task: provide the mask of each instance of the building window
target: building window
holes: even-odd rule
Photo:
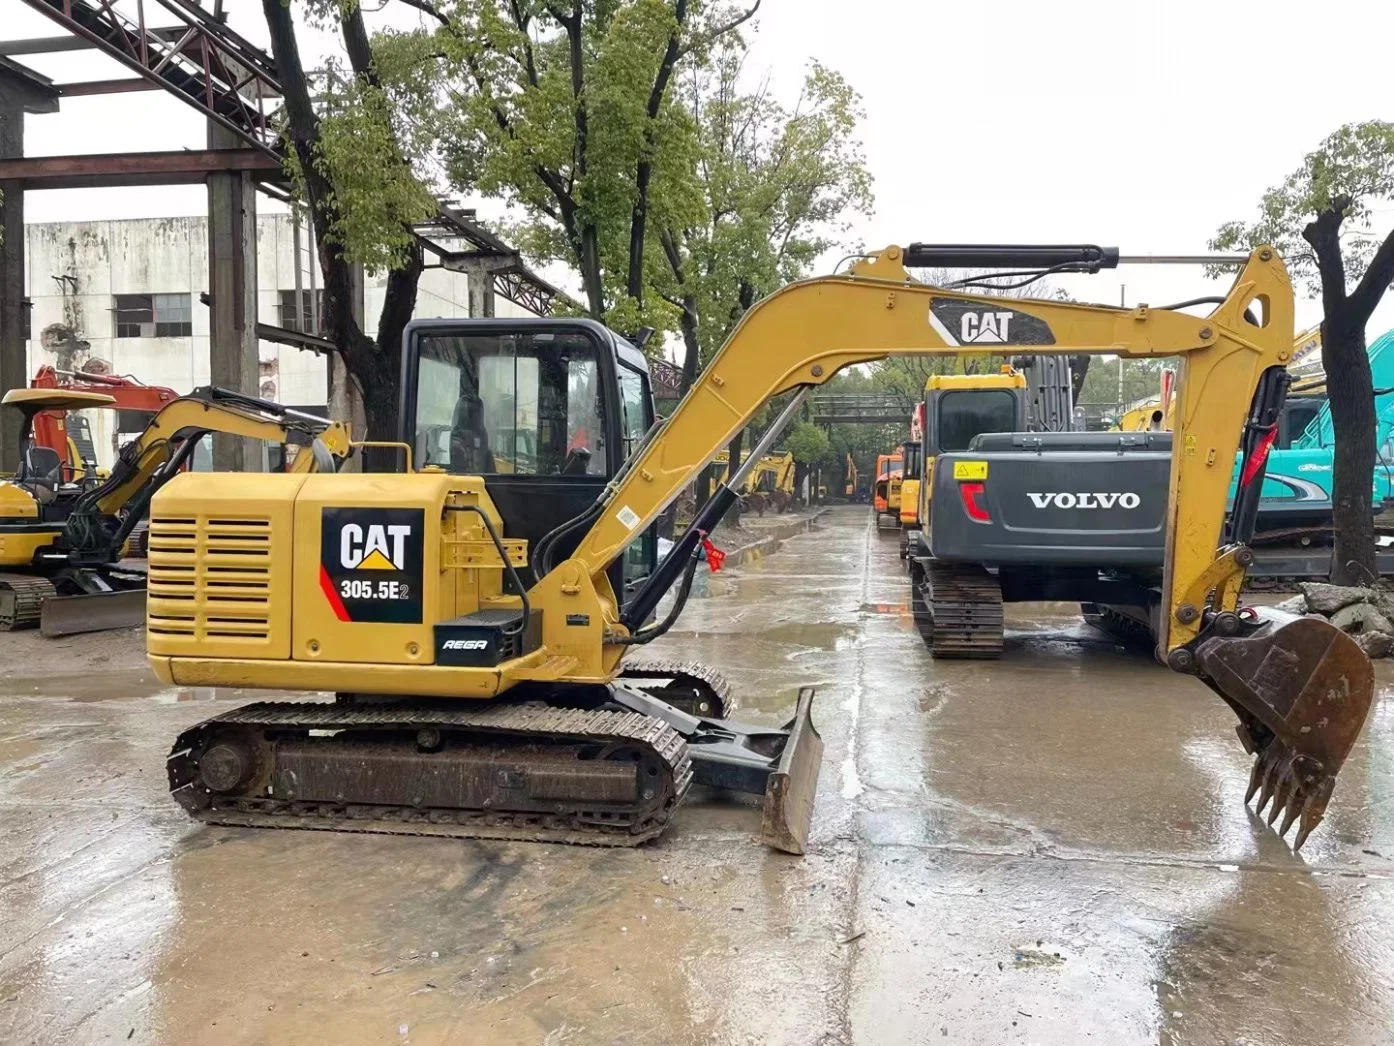
[[[325,309],[324,289],[317,289],[312,300],[310,289],[300,290],[300,308],[296,309],[296,290],[278,290],[278,325],[287,330],[323,336],[325,329],[324,317]],[[317,315],[318,323],[312,323],[311,300],[317,301],[318,306]]]
[[[191,295],[186,293],[144,295],[115,295],[115,337],[120,338],[188,337],[192,335],[192,314]]]

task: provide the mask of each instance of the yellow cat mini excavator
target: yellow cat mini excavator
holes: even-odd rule
[[[250,704],[195,725],[176,740],[167,766],[174,797],[202,822],[630,845],[659,835],[693,782],[764,794],[765,841],[801,853],[807,841],[821,752],[805,689],[786,728],[765,730],[727,718],[725,684],[699,666],[624,663],[631,650],[664,634],[683,607],[708,535],[744,479],[815,389],[843,367],[896,355],[961,352],[950,332],[991,323],[997,345],[1055,352],[1181,357],[1160,654],[1173,670],[1198,676],[1236,711],[1242,743],[1256,757],[1251,788],[1305,838],[1321,819],[1338,772],[1366,717],[1372,692],[1371,665],[1353,641],[1325,622],[1239,607],[1259,484],[1243,488],[1226,534],[1226,492],[1237,451],[1261,481],[1265,436],[1286,393],[1294,304],[1284,264],[1269,247],[1252,254],[1227,297],[1210,315],[980,296],[915,283],[906,266],[990,267],[1092,272],[1110,256],[1098,248],[947,248],[913,245],[868,255],[845,274],[788,285],[752,308],[668,420],[654,426],[643,356],[603,326],[576,319],[428,321],[411,324],[404,343],[400,431],[405,471],[389,474],[176,476],[154,498],[149,538],[148,654],[157,674],[169,683],[335,692],[336,700]],[[655,562],[652,524],[664,508],[773,395],[792,394],[779,418],[661,562]],[[657,622],[661,598],[676,585],[676,600]]]

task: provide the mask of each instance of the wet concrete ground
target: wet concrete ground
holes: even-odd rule
[[[255,696],[161,691],[126,649],[93,664],[91,643],[0,646],[9,692],[0,707],[0,1042],[9,1043],[1155,1043],[1382,1043],[1394,1036],[1394,818],[1389,677],[1323,825],[1296,858],[1241,805],[1248,768],[1226,708],[1199,685],[1116,648],[1060,607],[1013,613],[1007,654],[1000,663],[934,664],[910,624],[894,539],[877,537],[865,508],[843,508],[775,555],[709,579],[655,655],[701,658],[732,677],[748,716],[775,721],[802,684],[820,687],[815,714],[827,745],[812,852],[803,860],[766,852],[753,842],[754,811],[700,800],[685,807],[664,839],[636,851],[192,827],[164,793],[163,755],[180,728]],[[17,661],[51,649],[57,677],[43,683]]]

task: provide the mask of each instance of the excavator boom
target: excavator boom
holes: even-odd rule
[[[1252,531],[1266,451],[1287,384],[1285,367],[1293,352],[1293,298],[1286,269],[1273,248],[1255,249],[1222,304],[1204,318],[1169,310],[991,298],[931,287],[912,281],[896,246],[859,262],[846,276],[824,277],[786,286],[751,309],[656,436],[630,463],[571,557],[538,583],[564,602],[576,603],[582,583],[604,618],[605,637],[598,659],[592,649],[581,656],[599,677],[613,673],[644,618],[658,603],[642,591],[620,618],[604,570],[765,402],[792,393],[794,406],[843,367],[893,356],[954,354],[970,343],[1053,352],[1180,358],[1158,653],[1170,667],[1199,676],[1237,712],[1241,739],[1255,758],[1255,782],[1286,811],[1285,827],[1299,817],[1298,846],[1321,819],[1337,773],[1368,712],[1372,691],[1371,665],[1353,640],[1328,624],[1276,620],[1238,604],[1250,552],[1243,542]],[[694,550],[680,545],[648,582],[654,594],[667,590]],[[1230,470],[1241,445],[1246,457],[1229,538],[1225,535]],[[720,493],[709,506],[717,519],[724,508]],[[703,532],[701,516],[691,530]]]
[[[637,354],[588,321],[427,321],[405,338],[402,425],[426,465],[408,475],[237,477],[178,476],[151,509],[150,664],[168,683],[336,692],[336,704],[258,704],[207,720],[178,738],[169,761],[172,793],[194,817],[212,822],[632,845],[660,833],[691,782],[765,795],[763,836],[771,846],[802,853],[807,843],[822,747],[811,720],[812,689],[801,691],[791,720],[778,731],[725,718],[726,688],[700,665],[624,665],[628,652],[665,634],[682,610],[708,535],[811,392],[844,367],[899,355],[945,355],[971,349],[1181,358],[1169,500],[1167,560],[1160,599],[1160,653],[1171,668],[1199,676],[1236,710],[1263,797],[1300,822],[1298,843],[1320,819],[1337,772],[1365,718],[1372,688],[1369,662],[1353,641],[1322,621],[1265,619],[1238,605],[1267,445],[1284,396],[1293,338],[1293,298],[1283,264],[1269,247],[1254,252],[1225,300],[1211,315],[987,297],[913,281],[896,246],[860,261],[846,274],[791,284],[753,307],[665,423],[648,428]],[[663,559],[636,577],[614,569],[683,488],[776,396],[783,410]],[[609,383],[584,403],[616,403],[624,381],[639,382],[623,433],[613,413],[602,445],[597,419],[575,425],[570,404],[583,374]],[[1096,248],[1048,248],[1049,264],[1091,271],[1116,256]],[[959,264],[998,264],[1028,251],[953,247]],[[522,382],[538,390],[536,429],[505,392]],[[129,477],[113,477],[112,501],[138,496],[141,453],[133,452]],[[1226,532],[1226,491],[1240,449],[1244,476]],[[241,603],[219,588],[230,568],[254,585]],[[535,517],[565,497],[577,505],[539,534]],[[515,404],[509,422],[491,421],[490,398]],[[911,260],[933,265],[943,250],[917,246]],[[638,446],[623,458],[620,436]],[[241,558],[254,539],[258,561]],[[659,603],[677,585],[671,609]]]

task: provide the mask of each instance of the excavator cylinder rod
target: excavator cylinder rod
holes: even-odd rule
[[[1240,716],[1239,738],[1255,760],[1245,802],[1257,796],[1259,813],[1271,802],[1267,820],[1271,827],[1281,812],[1280,836],[1296,821],[1298,828],[1293,845],[1298,850],[1323,817],[1339,771],[1354,744],[1369,711],[1373,693],[1373,666],[1353,639],[1325,620],[1297,616],[1267,608],[1255,608],[1252,629],[1247,635],[1203,637],[1196,645],[1195,663],[1202,677]]]

